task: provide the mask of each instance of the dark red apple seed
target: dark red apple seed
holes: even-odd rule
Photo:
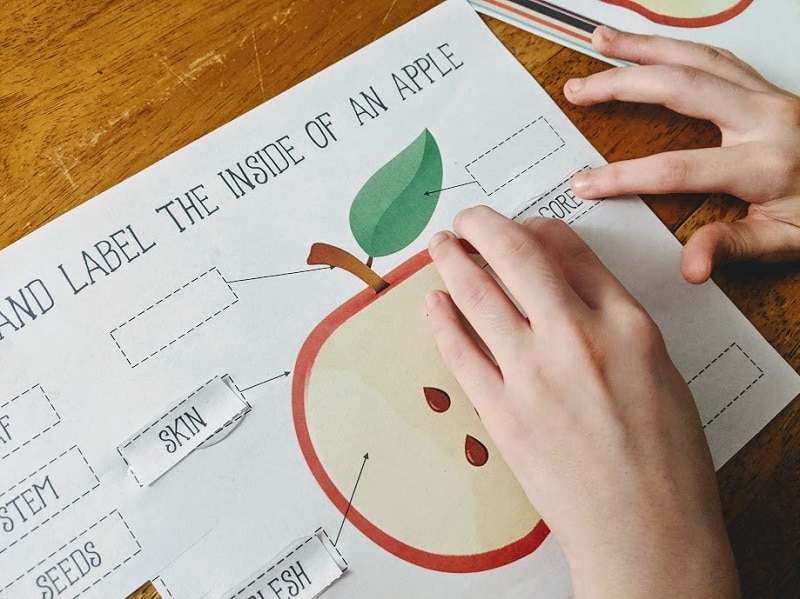
[[[451,404],[451,400],[448,394],[443,390],[431,387],[423,387],[423,391],[428,404],[432,410],[438,413],[442,413],[448,410]]]
[[[484,466],[488,460],[488,450],[481,442],[470,435],[466,435],[465,444],[465,455],[468,462],[474,466]]]

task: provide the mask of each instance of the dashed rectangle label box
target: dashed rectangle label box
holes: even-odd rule
[[[533,198],[517,209],[511,216],[512,220],[520,221],[536,216],[560,219],[572,224],[599,205],[601,201],[586,201],[577,199],[570,187],[569,182],[570,177],[562,180],[550,190]]]
[[[732,343],[687,382],[697,404],[703,426],[708,426],[743,396],[764,374],[763,370],[747,355],[737,343]]]
[[[11,580],[2,582],[6,586],[0,587],[0,597],[57,597],[61,599],[75,599],[91,589],[141,552],[141,545],[116,509],[76,536],[64,543],[57,549]]]
[[[467,171],[487,195],[492,195],[522,175],[532,170],[565,145],[564,141],[557,132],[544,117],[539,117],[466,165]]]
[[[0,404],[0,459],[4,459],[47,432],[54,426],[60,422],[60,417],[46,393],[40,385],[35,386]]]
[[[100,486],[100,481],[78,447],[73,446],[0,494],[0,555],[36,531]]]
[[[212,268],[188,282],[153,304],[144,309],[111,331],[112,338],[130,365],[135,367],[167,348],[223,312],[238,302],[238,296],[216,268]]]

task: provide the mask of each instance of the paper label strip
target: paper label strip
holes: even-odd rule
[[[348,567],[346,560],[331,542],[324,530],[319,529],[312,535],[299,539],[280,552],[277,558],[220,597],[220,599],[269,599],[277,597],[291,597],[295,599],[312,599],[317,597],[341,577]]]
[[[151,484],[232,421],[238,420],[250,410],[250,405],[235,389],[229,378],[217,376],[208,381],[192,393],[169,406],[165,411],[143,427],[117,448],[132,475],[141,487]]]

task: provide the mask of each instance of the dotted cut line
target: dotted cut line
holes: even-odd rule
[[[485,152],[467,164],[464,168],[472,178],[479,186],[484,193],[490,196],[506,186],[565,146],[565,142],[556,129],[547,120],[544,116],[541,116],[497,144],[489,150]],[[544,121],[554,134],[560,140],[560,145],[530,165],[498,187],[491,191],[487,191],[470,170],[469,167],[521,133],[540,121]]]
[[[736,347],[745,357],[758,371],[758,375],[738,394],[722,408],[709,420],[703,426],[704,429],[712,423],[754,386],[764,375],[763,369],[735,342],[725,349],[710,362],[705,366],[686,383],[689,385],[694,381],[732,349]]]
[[[134,368],[158,354],[201,326],[214,318],[234,305],[239,301],[238,295],[216,267],[212,268],[196,277],[121,324],[115,328],[110,332],[110,336],[130,366]],[[133,321],[171,297],[212,272],[216,272],[227,286],[234,298],[234,300],[210,316],[193,326],[185,332],[137,362],[133,363],[114,335],[118,331]]]
[[[214,440],[214,437],[220,434],[227,428],[238,423],[250,412],[252,408],[250,404],[246,399],[231,375],[227,374],[222,377],[223,379],[227,377],[228,378],[238,394],[239,399],[244,403],[245,407],[241,412],[237,414],[230,420],[216,430],[204,441],[196,449],[204,449],[212,446],[224,439]]]
[[[10,494],[15,488],[45,469],[55,462],[63,457],[73,450],[77,450],[95,480],[95,484],[89,489],[69,503],[45,519],[6,547],[0,549],[0,555],[7,550],[11,548],[73,505],[99,487],[100,483],[99,479],[84,455],[78,446],[73,446],[54,458],[44,465],[12,486],[0,496]]]
[[[235,599],[245,592],[251,587],[288,559],[294,554],[310,542],[315,539],[319,540],[316,536],[321,530],[329,542],[331,540],[323,529],[319,528],[314,534],[301,543],[264,571],[246,585],[232,595],[229,599]],[[341,559],[347,565],[346,561],[337,548],[331,543],[334,548]]]
[[[317,528],[314,533],[316,535],[322,532],[326,539],[334,549],[339,557],[345,565],[345,569],[349,568],[349,564],[338,548],[331,540],[327,532],[321,527]]]
[[[61,418],[44,389],[38,383],[28,390],[24,391],[10,400],[0,406],[0,410],[8,406],[15,401],[20,398],[38,388],[52,409],[56,417],[56,421],[20,445],[1,457],[0,459],[5,459],[9,457],[17,451],[23,448],[52,429],[55,426],[61,422]]]
[[[164,591],[165,590],[169,598],[170,599],[174,599],[174,597],[171,591],[167,585],[166,584],[163,578],[159,575],[157,575],[157,576],[153,578],[153,582],[159,582],[161,587]]]
[[[120,563],[106,573],[97,580],[72,597],[74,598],[86,592],[94,586],[110,575],[136,556],[142,551],[141,545],[122,516],[116,509],[93,524],[88,528],[65,543],[53,552],[3,587],[0,591],[4,591],[33,571],[68,546],[112,516],[116,514],[119,518],[136,544],[137,550]]]

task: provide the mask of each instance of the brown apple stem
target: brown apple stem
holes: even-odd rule
[[[307,261],[308,265],[326,265],[343,269],[353,274],[367,284],[377,293],[388,287],[388,283],[367,265],[350,253],[340,248],[324,243],[313,243]]]
[[[368,258],[366,261],[366,266],[370,268],[372,267],[374,258],[372,256],[368,256]]]

